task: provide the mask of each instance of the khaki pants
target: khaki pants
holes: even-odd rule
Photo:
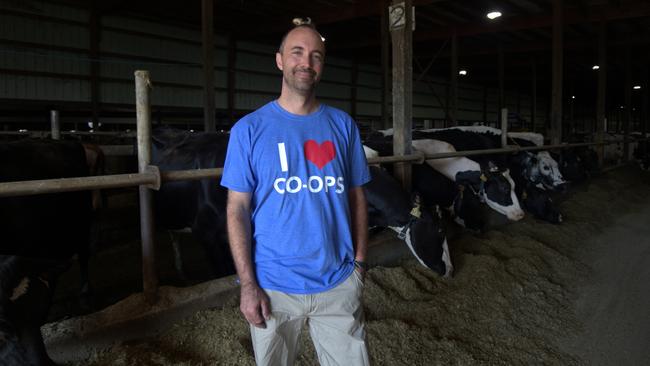
[[[266,321],[266,329],[251,326],[252,341],[257,365],[293,365],[298,351],[299,338],[303,325],[308,322],[311,337],[321,365],[369,365],[361,299],[363,284],[360,274],[356,270],[343,283],[332,289],[321,293],[306,295],[287,294],[279,291],[265,290],[270,299],[272,312],[271,319]]]

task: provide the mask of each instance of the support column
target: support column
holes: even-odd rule
[[[236,81],[236,41],[235,36],[231,34],[228,45],[228,63],[227,67],[228,71],[227,85],[228,91],[227,99],[228,103],[228,113],[231,125],[235,123],[235,101],[236,97],[235,93]]]
[[[393,0],[394,7],[391,22],[391,26],[403,19],[402,27],[391,27],[393,50],[393,124],[394,128],[393,143],[394,155],[405,155],[411,153],[412,125],[412,0]],[[409,192],[411,188],[411,171],[409,163],[397,163],[395,167],[395,175],[402,184]],[[398,5],[402,2],[403,6]]]
[[[216,130],[215,121],[215,86],[214,63],[214,49],[213,0],[201,0],[202,8],[202,37],[204,88],[204,130],[208,132]]]
[[[596,142],[602,143],[604,139],[606,112],[606,91],[607,69],[607,25],[604,21],[599,24],[598,53],[598,82],[596,116]],[[602,167],[604,159],[604,145],[599,145],[596,149],[599,161],[599,166]]]
[[[357,92],[358,70],[358,63],[356,59],[353,62],[351,70],[351,76],[350,80],[351,84],[350,91],[350,115],[356,122],[357,118]]]
[[[99,61],[100,57],[101,27],[101,21],[99,13],[97,9],[97,0],[91,2],[91,7],[89,23],[90,28],[89,47],[91,63],[90,64],[90,89],[91,111],[92,116],[91,119],[92,129],[97,132],[98,128],[100,109],[100,65]]]
[[[625,90],[624,94],[625,102],[625,107],[623,113],[623,128],[624,134],[623,161],[628,161],[629,159],[630,146],[629,142],[630,136],[630,130],[632,115],[632,81],[631,58],[630,49],[626,47],[625,54]]]
[[[536,131],[537,107],[537,65],[535,60],[533,58],[532,63],[532,91],[531,96],[532,94],[531,109],[531,123],[532,121],[531,131],[534,132]]]
[[[143,292],[148,303],[152,304],[156,302],[157,294],[158,279],[155,264],[155,252],[153,210],[152,206],[153,202],[153,197],[151,189],[141,184],[139,188],[140,218],[142,249]],[[148,71],[139,70],[135,72],[137,131],[138,165],[140,173],[145,173],[151,161],[151,134],[150,79]]]
[[[487,100],[488,94],[488,89],[485,85],[483,88],[483,100],[482,113],[482,117],[483,123],[487,126],[489,125],[488,120],[487,112],[488,106]]]
[[[60,126],[59,111],[57,110],[51,110],[50,112],[51,128],[51,138],[54,140],[60,140],[61,135],[60,134]]]
[[[551,107],[551,144],[559,144],[562,139],[562,113],[563,71],[563,17],[562,0],[553,0],[553,11],[552,66],[552,84]]]
[[[389,0],[380,0],[381,26],[381,57],[382,79],[381,119],[383,128],[386,129],[392,127],[390,117],[391,113],[389,104],[391,99],[390,88],[391,83],[390,54],[390,42],[391,42],[389,30],[388,8]]]
[[[455,27],[452,32],[451,41],[451,49],[450,72],[450,122],[451,126],[458,126],[458,39]]]
[[[502,120],[501,119],[501,113],[503,108],[505,108],[504,80],[504,54],[503,47],[501,43],[499,43],[498,48],[498,91],[498,110],[497,108],[498,116],[498,121]]]

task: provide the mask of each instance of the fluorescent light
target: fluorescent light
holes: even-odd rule
[[[490,11],[486,16],[490,19],[492,20],[502,16],[502,13],[498,11]]]
[[[598,70],[600,68],[599,65],[594,65],[593,67],[592,65],[592,70]]]
[[[634,88],[633,89],[637,90],[641,89],[641,86],[640,85],[636,85],[632,87]]]
[[[467,70],[462,69],[462,70],[459,71],[459,75],[461,75],[466,76],[467,74]]]
[[[574,94],[573,96],[572,94],[571,99],[575,99],[576,98]]]

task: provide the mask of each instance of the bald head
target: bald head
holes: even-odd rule
[[[325,45],[323,39],[321,35],[312,24],[302,24],[295,27],[290,30],[283,36],[278,52],[283,53],[286,43],[288,37],[295,32],[303,33],[308,32],[314,34],[322,46],[323,53],[325,53]]]

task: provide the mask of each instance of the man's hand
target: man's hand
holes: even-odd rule
[[[270,319],[271,312],[270,307],[270,300],[266,294],[257,284],[242,284],[241,289],[240,310],[248,322],[254,326],[260,328],[266,328],[265,320]]]

